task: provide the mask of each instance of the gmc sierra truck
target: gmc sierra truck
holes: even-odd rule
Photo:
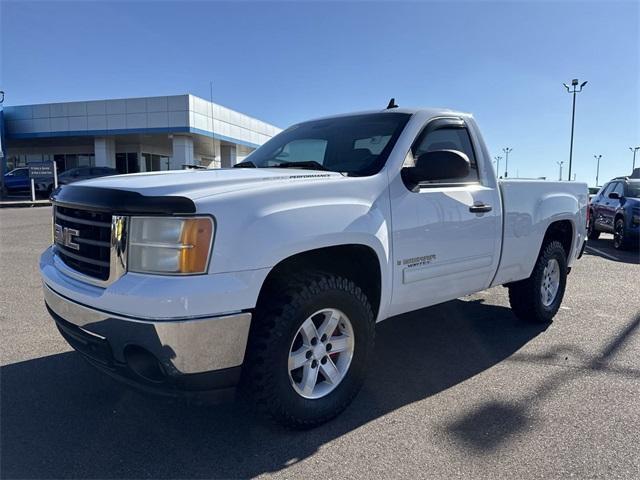
[[[560,307],[570,269],[585,247],[588,189],[581,183],[496,179],[490,156],[473,116],[448,109],[392,109],[337,116],[296,124],[269,140],[234,168],[158,172],[98,178],[60,187],[52,194],[54,242],[39,259],[46,305],[64,339],[99,369],[136,387],[163,394],[197,396],[238,391],[251,398],[278,422],[291,427],[308,428],[331,419],[348,406],[360,388],[371,363],[376,322],[499,285],[507,286],[513,312],[523,321],[550,322]]]

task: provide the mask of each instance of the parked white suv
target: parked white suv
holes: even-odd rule
[[[229,393],[239,384],[278,422],[301,428],[317,425],[339,414],[356,395],[370,366],[376,322],[498,285],[508,286],[512,308],[521,320],[551,322],[563,298],[568,270],[584,249],[588,191],[586,184],[521,180],[497,181],[488,152],[472,115],[446,110],[389,109],[320,119],[294,125],[266,143],[235,168],[146,173],[95,179],[61,187],[53,194],[55,243],[42,254],[40,264],[47,307],[67,341],[100,369],[140,388],[167,394],[203,395],[210,392]]]

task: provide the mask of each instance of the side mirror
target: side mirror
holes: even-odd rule
[[[436,150],[420,154],[415,162],[415,166],[403,168],[401,173],[404,180],[413,189],[421,182],[448,179],[464,178],[469,175],[470,167],[470,163],[466,154],[456,150]]]
[[[613,199],[617,199],[619,200],[621,198],[618,192],[612,192],[608,194],[608,198]]]

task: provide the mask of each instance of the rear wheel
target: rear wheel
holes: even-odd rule
[[[613,240],[614,248],[621,250],[628,248],[628,242],[625,230],[624,218],[618,218],[615,222],[614,227]]]
[[[373,348],[375,325],[372,309],[367,296],[351,280],[328,273],[317,272],[295,277],[278,293],[271,295],[257,307],[247,351],[247,367],[244,380],[245,385],[260,408],[279,423],[292,428],[311,428],[332,419],[346,408],[358,392],[364,380],[369,356]]]
[[[590,212],[588,225],[587,226],[587,231],[588,239],[592,240],[596,240],[600,237],[600,232],[596,229],[595,224],[594,213]]]
[[[509,298],[512,309],[518,318],[526,321],[538,323],[550,323],[558,310],[562,301],[566,285],[567,268],[566,253],[561,243],[557,241],[551,241],[542,248],[533,271],[529,278],[509,285]]]

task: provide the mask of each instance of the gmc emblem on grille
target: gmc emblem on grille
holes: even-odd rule
[[[61,245],[78,251],[80,247],[79,244],[73,241],[74,237],[79,237],[79,231],[75,229],[64,227],[56,223],[55,226],[55,242]]]

